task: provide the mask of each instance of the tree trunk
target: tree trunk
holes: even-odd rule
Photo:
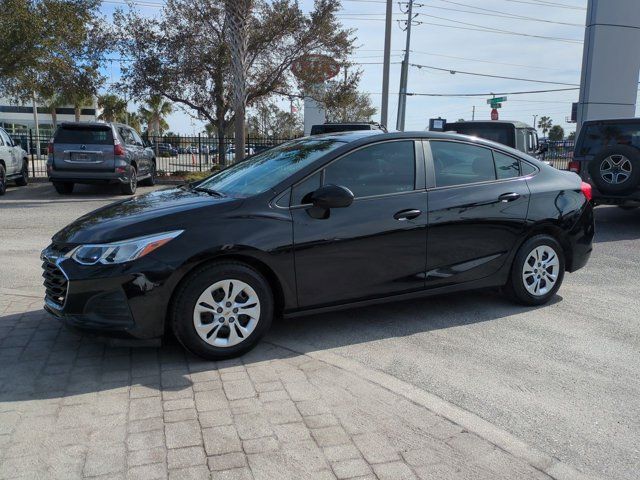
[[[52,122],[52,127],[54,131],[57,127],[57,115],[56,108],[55,106],[51,108],[51,113],[50,111]]]
[[[229,46],[231,54],[231,63],[233,106],[235,118],[235,161],[241,161],[245,155],[245,120],[246,98],[246,67],[247,45],[247,25],[252,6],[252,0],[226,0],[225,6],[226,12],[226,17],[229,27]]]
[[[80,122],[81,110],[82,109],[78,106],[75,106],[74,109],[75,116],[75,120],[76,122]]]

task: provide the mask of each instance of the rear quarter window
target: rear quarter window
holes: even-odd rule
[[[640,123],[620,124],[610,123],[612,124],[595,124],[585,126],[580,135],[581,140],[577,152],[578,155],[595,155],[600,151],[608,147],[619,145],[627,145],[640,148]]]
[[[82,128],[74,127],[59,127],[54,136],[54,143],[82,144],[105,145],[113,144],[113,136],[110,128],[94,128],[86,127]]]

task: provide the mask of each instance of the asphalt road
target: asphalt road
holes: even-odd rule
[[[274,341],[289,337],[309,345],[309,350],[328,350],[397,377],[476,414],[534,446],[587,473],[610,479],[637,479],[640,468],[640,258],[640,211],[626,211],[613,207],[598,207],[595,252],[586,268],[565,277],[564,285],[552,304],[540,309],[515,306],[492,291],[437,297],[276,322],[269,338]],[[54,232],[78,216],[118,198],[117,189],[84,187],[72,196],[59,197],[47,183],[11,190],[0,201],[0,296],[9,289],[41,293],[39,253]]]

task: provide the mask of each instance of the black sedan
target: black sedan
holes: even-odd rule
[[[514,300],[529,305],[545,304],[558,290],[566,273],[584,267],[591,253],[594,225],[589,186],[573,173],[558,171],[506,146],[470,137],[429,132],[384,134],[376,130],[301,138],[276,147],[215,174],[201,182],[155,192],[114,203],[82,217],[56,234],[42,254],[46,292],[45,309],[73,326],[142,339],[158,339],[170,330],[188,350],[203,357],[217,359],[239,355],[253,347],[268,329],[275,315],[291,316],[426,295],[500,286]]]

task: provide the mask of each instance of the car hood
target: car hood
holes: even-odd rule
[[[235,209],[241,204],[243,200],[226,197],[216,197],[203,192],[197,192],[184,187],[178,187],[152,192],[113,203],[82,216],[55,234],[52,239],[54,243],[69,244],[106,243],[146,235],[185,228],[193,222],[195,217],[203,216],[203,210],[206,210],[206,218],[211,219],[211,215]]]

